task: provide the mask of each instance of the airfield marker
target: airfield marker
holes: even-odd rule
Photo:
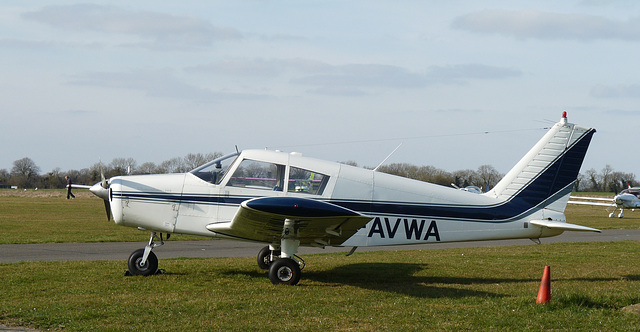
[[[547,304],[550,300],[550,268],[549,266],[545,266],[539,290],[537,297],[536,303],[539,304]]]

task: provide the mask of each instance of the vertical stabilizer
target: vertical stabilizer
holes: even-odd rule
[[[547,133],[505,176],[493,189],[485,194],[503,200],[510,200],[515,199],[519,200],[543,202],[545,206],[558,211],[563,211],[577,177],[585,155],[595,129],[591,128],[584,128],[567,122],[566,113],[564,113],[561,121],[555,124]]]

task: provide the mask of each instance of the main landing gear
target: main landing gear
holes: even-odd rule
[[[257,263],[260,268],[269,270],[269,279],[274,284],[296,285],[300,281],[301,275],[301,271],[305,266],[304,261],[299,257],[296,254],[300,244],[298,237],[295,221],[291,219],[285,219],[279,247],[276,243],[263,248],[259,251],[257,258]],[[128,265],[129,270],[125,272],[125,275],[140,275],[147,276],[162,273],[158,268],[158,260],[156,255],[151,250],[164,244],[163,236],[161,233],[151,232],[149,242],[144,248],[136,250],[129,256]],[[167,234],[168,240],[171,234]]]
[[[296,255],[300,242],[297,238],[297,232],[295,228],[295,221],[290,219],[285,219],[281,240],[279,248],[275,245],[271,245],[263,248],[259,251],[257,258],[258,266],[263,269],[268,270],[269,279],[274,284],[296,285],[299,281],[301,276],[301,271],[305,265],[303,260]]]
[[[130,256],[128,260],[128,266],[129,270],[125,272],[125,276],[136,275],[140,275],[147,276],[162,273],[162,270],[158,270],[158,258],[151,250],[164,244],[162,234],[157,235],[156,232],[151,232],[150,239],[148,245],[141,249],[135,250]],[[167,241],[171,235],[167,234]]]
[[[618,215],[618,218],[622,218],[624,217],[623,210],[621,207],[620,212]],[[615,208],[614,211],[609,214],[609,218],[613,218],[615,215]]]

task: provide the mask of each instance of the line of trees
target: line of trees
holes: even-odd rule
[[[43,174],[34,161],[27,157],[14,161],[12,170],[0,169],[0,185],[16,186],[20,188],[38,188],[57,189],[64,188],[66,184],[65,176],[70,176],[76,184],[94,184],[101,180],[101,170],[107,178],[120,175],[131,174],[161,174],[186,172],[216,158],[221,157],[223,153],[215,152],[206,154],[196,153],[190,153],[183,157],[172,158],[161,163],[146,162],[139,165],[133,158],[116,158],[107,164],[96,163],[88,168],[63,172],[58,168]],[[494,186],[505,175],[498,172],[492,165],[482,165],[476,170],[461,170],[450,172],[431,166],[417,166],[405,163],[395,163],[381,166],[378,171],[446,186],[454,185],[459,187],[476,186],[485,190]],[[638,185],[634,174],[615,171],[610,165],[606,165],[602,170],[598,171],[592,168],[578,175],[575,191],[618,192],[630,185],[634,186]],[[355,162],[350,161],[343,163],[358,166]]]
[[[638,186],[638,184],[633,173],[628,173],[616,171],[608,164],[598,172],[593,168],[589,169],[583,174],[579,174],[576,185],[578,191],[607,192],[612,192],[617,193],[629,186]]]
[[[129,174],[161,174],[186,172],[223,155],[217,152],[208,154],[194,153],[188,154],[184,157],[171,158],[158,164],[151,162],[146,162],[139,165],[133,158],[115,158],[108,164],[95,163],[88,168],[77,170],[71,170],[64,172],[57,168],[45,174],[40,174],[40,169],[33,160],[27,157],[14,161],[12,170],[0,169],[0,183],[21,188],[36,188],[57,189],[66,187],[65,176],[69,176],[76,184],[93,184],[101,181],[101,170],[107,179],[114,176]]]

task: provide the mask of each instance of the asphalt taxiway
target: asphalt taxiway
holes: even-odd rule
[[[42,244],[10,244],[0,245],[0,263],[10,263],[24,261],[60,261],[83,260],[127,260],[132,251],[145,247],[146,242],[107,242],[103,243],[64,243]],[[165,241],[165,245],[153,249],[158,258],[199,257],[249,257],[256,256],[258,252],[265,244],[225,240],[203,240],[201,241]],[[541,243],[578,242],[640,240],[640,229],[615,229],[605,230],[601,233],[589,232],[566,232],[559,236],[541,239]],[[357,251],[402,250],[500,246],[523,245],[536,245],[531,240],[525,239],[515,240],[483,241],[454,243],[437,243],[414,245],[376,247],[359,247]],[[334,252],[342,252],[347,253],[352,247],[327,247],[326,249],[316,248],[300,247],[298,255]]]

